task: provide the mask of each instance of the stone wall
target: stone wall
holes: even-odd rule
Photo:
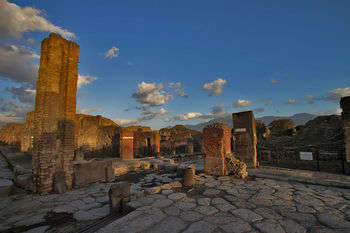
[[[164,128],[159,131],[161,136],[160,147],[160,151],[165,154],[182,154],[184,153],[191,154],[195,152],[201,152],[202,142],[202,136],[201,132],[193,130],[188,129],[184,126],[180,125],[177,125],[171,128]]]
[[[21,135],[21,144],[20,142],[21,148],[19,149],[23,152],[31,152],[33,149],[33,141],[34,119],[34,112],[28,112],[26,115],[26,122],[25,122],[23,131]]]
[[[345,147],[346,159],[347,163],[350,163],[350,96],[345,97],[341,98],[340,105],[343,111],[342,112],[342,118],[344,130],[344,139]]]
[[[147,131],[145,132],[141,131],[137,131],[135,132],[134,133],[134,145],[133,143],[134,149],[134,156],[136,157],[153,156],[157,155],[160,151],[160,138],[159,131]]]
[[[63,171],[65,175],[65,182],[68,189],[70,189],[72,185],[73,166],[72,161],[74,156],[75,142],[76,95],[78,74],[79,47],[76,43],[66,40],[57,34],[52,33],[49,37],[43,40],[41,46],[41,54],[39,72],[37,84],[34,118],[34,123],[33,134],[34,138],[32,164],[32,174],[33,182],[37,192],[44,194],[52,191],[54,174],[59,171]]]
[[[234,151],[238,159],[243,162],[247,164],[248,168],[255,167],[257,166],[257,151],[256,147],[257,141],[255,122],[254,115],[252,111],[247,111],[245,112],[233,113],[233,135],[235,140],[234,147]]]
[[[117,136],[119,137],[119,146],[118,144],[119,150],[119,155],[122,161],[134,160],[133,159],[133,148],[134,136],[134,132],[123,129]]]
[[[206,173],[216,175],[226,175],[225,158],[226,154],[231,153],[231,129],[228,125],[221,123],[216,123],[211,125],[206,126],[203,130],[203,151],[205,154],[204,169]]]

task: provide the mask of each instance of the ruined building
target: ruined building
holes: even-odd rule
[[[34,115],[33,140],[32,177],[34,186],[37,192],[42,193],[49,193],[53,188],[53,182],[55,174],[63,174],[62,178],[67,188],[71,188],[72,184],[73,167],[72,162],[74,156],[75,140],[75,132],[76,98],[78,71],[79,47],[76,43],[66,40],[57,34],[52,33],[49,37],[43,40],[41,46],[41,55],[38,76]]]
[[[160,149],[162,153],[169,154],[183,154],[181,153],[191,154],[195,152],[201,152],[201,146],[202,136],[201,132],[193,130],[188,129],[182,125],[177,125],[170,128],[164,128],[159,131],[161,138],[160,145]]]

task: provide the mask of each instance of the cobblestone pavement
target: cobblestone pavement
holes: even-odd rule
[[[106,226],[98,231],[99,233],[116,232],[187,232],[199,232],[203,233],[210,232],[264,232],[268,233],[281,232],[313,232],[350,232],[350,190],[316,185],[310,185],[260,178],[249,181],[236,180],[230,177],[216,177],[205,175],[196,176],[196,188],[187,192],[175,192],[171,190],[162,190],[160,194],[149,195],[129,203],[136,210]]]

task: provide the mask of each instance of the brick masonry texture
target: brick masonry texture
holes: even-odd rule
[[[72,185],[72,180],[73,168],[72,161],[74,156],[75,138],[76,97],[78,73],[79,47],[76,43],[64,39],[59,35],[52,33],[49,37],[43,40],[41,46],[41,53],[39,73],[37,84],[37,88],[35,105],[33,134],[34,138],[32,165],[32,175],[34,186],[37,192],[44,194],[52,191],[53,185],[53,176],[56,171],[65,171],[66,183],[68,190]]]
[[[133,148],[134,136],[134,132],[130,131],[122,130],[119,135],[120,137],[120,143],[119,147],[120,151],[120,156],[121,160],[125,161],[129,160],[133,160]]]
[[[256,167],[257,165],[257,152],[256,148],[257,140],[256,133],[255,120],[254,115],[252,111],[247,111],[245,112],[233,113],[233,135],[235,138],[234,150],[238,159],[246,163],[249,168]]]
[[[204,169],[207,174],[218,175],[225,175],[226,173],[225,162],[225,158],[226,154],[231,153],[231,130],[229,126],[221,123],[216,123],[203,128],[203,151],[206,155],[204,163]]]

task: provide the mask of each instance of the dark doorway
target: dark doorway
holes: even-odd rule
[[[147,138],[147,153],[148,155],[151,154],[152,150],[151,152],[151,139],[149,138]]]

